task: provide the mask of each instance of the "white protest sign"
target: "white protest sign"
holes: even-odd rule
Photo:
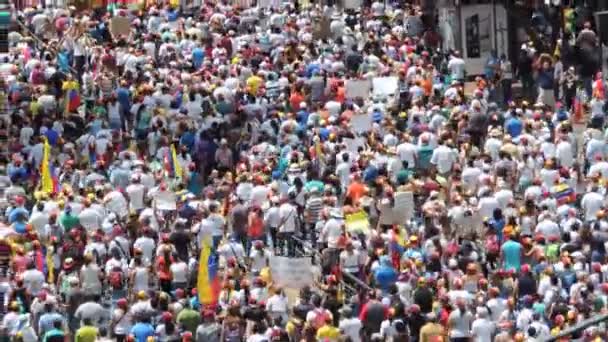
[[[392,225],[394,221],[393,216],[393,208],[391,205],[390,201],[388,199],[384,199],[378,204],[377,208],[379,213],[378,223],[382,225]]]
[[[272,1],[270,0],[258,0],[258,7],[261,8],[271,8],[272,6]]]
[[[389,77],[377,77],[372,79],[373,89],[373,94],[376,95],[385,95],[383,96],[393,95],[397,92],[398,86],[398,78],[393,76]]]
[[[347,99],[354,99],[358,97],[365,99],[369,96],[370,88],[371,88],[371,84],[369,80],[347,80],[345,84],[345,95]]]
[[[347,151],[348,151],[352,153],[358,153],[358,148],[361,147],[365,147],[365,139],[361,137],[358,137],[353,139],[351,138],[344,138],[343,141],[345,143]]]
[[[292,258],[277,256],[273,256],[270,260],[270,268],[273,282],[280,286],[293,289],[299,289],[305,286],[309,286],[313,284],[313,270],[311,258]]]
[[[158,191],[154,196],[155,205],[156,209],[161,210],[177,210],[177,199],[176,194],[168,191]]]
[[[344,0],[343,3],[344,10],[345,9],[358,9],[362,7],[362,0]]]
[[[394,195],[393,218],[395,224],[404,224],[408,221],[413,218],[414,212],[414,197],[412,192],[398,192]]]
[[[350,121],[352,126],[352,129],[357,133],[361,133],[366,132],[371,130],[373,122],[370,114],[364,113],[366,114],[356,114],[352,116]]]

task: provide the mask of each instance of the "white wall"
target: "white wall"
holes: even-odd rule
[[[508,56],[508,48],[507,13],[504,6],[496,4],[496,18],[493,18],[493,6],[489,4],[485,5],[463,5],[461,9],[461,18],[460,27],[462,47],[462,54],[467,64],[467,75],[478,75],[483,73],[486,60],[494,46],[494,42],[496,41],[498,56],[503,53]],[[467,37],[466,21],[474,15],[478,16],[480,22],[479,29],[479,35],[481,43],[480,57],[472,57],[468,56]],[[494,30],[494,20],[496,20],[496,33]]]

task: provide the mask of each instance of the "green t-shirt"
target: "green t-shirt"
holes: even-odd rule
[[[185,329],[195,334],[197,328],[201,321],[200,313],[196,311],[189,308],[186,308],[181,311],[177,317],[177,322],[183,325]]]
[[[79,218],[76,216],[69,214],[64,213],[63,215],[62,213],[60,220],[60,225],[64,227],[65,231],[68,231],[72,228],[79,224]]]

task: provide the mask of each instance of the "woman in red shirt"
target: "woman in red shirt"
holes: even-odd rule
[[[248,216],[248,222],[247,235],[248,239],[247,244],[247,253],[248,255],[254,241],[259,240],[263,240],[264,234],[264,223],[262,209],[258,206],[253,206]]]

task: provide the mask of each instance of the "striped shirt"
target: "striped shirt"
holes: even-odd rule
[[[319,196],[314,196],[309,198],[306,202],[305,208],[307,213],[306,218],[306,223],[313,224],[319,220],[320,214],[323,208],[323,199]]]

